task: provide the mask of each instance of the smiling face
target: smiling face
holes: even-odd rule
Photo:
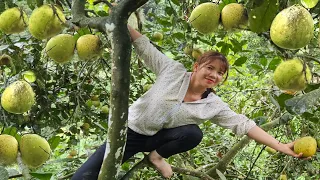
[[[228,70],[229,66],[228,62],[225,57],[221,54],[216,52],[211,52],[211,51],[202,55],[197,61],[194,65],[193,70],[194,81],[196,82],[197,86],[205,88],[211,88],[216,86],[225,78],[223,77],[227,78],[228,74]]]
[[[199,83],[197,84],[207,88],[211,88],[217,86],[223,79],[225,72],[224,65],[221,61],[217,59],[200,65],[197,62],[194,66],[193,73],[194,71],[195,80]]]

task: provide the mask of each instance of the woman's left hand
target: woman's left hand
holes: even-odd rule
[[[283,144],[283,147],[282,152],[286,154],[300,159],[307,160],[311,159],[311,157],[303,157],[303,153],[296,154],[293,150],[294,148],[295,141],[293,141],[293,142],[285,144]]]

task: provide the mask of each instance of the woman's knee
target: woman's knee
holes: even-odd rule
[[[201,130],[198,125],[192,124],[191,125],[187,125],[183,126],[183,131],[181,133],[182,137],[184,138],[190,143],[197,145],[200,143],[203,137],[203,134]]]

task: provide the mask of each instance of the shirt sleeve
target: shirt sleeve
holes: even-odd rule
[[[212,119],[210,120],[214,123],[224,128],[231,129],[233,133],[234,133],[238,136],[240,136],[244,135],[248,133],[250,129],[256,126],[256,123],[253,121],[249,119],[244,115],[240,114],[238,114],[230,109],[226,104],[217,115]]]
[[[171,67],[174,65],[180,64],[180,63],[171,59],[165,55],[156,48],[151,44],[149,39],[144,35],[134,41],[133,44],[136,52],[144,61],[147,67],[157,75],[161,74],[166,68]]]

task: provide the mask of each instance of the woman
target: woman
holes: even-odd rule
[[[282,144],[259,127],[252,121],[243,115],[237,114],[233,111],[217,96],[211,92],[211,89],[227,78],[229,66],[227,59],[221,54],[216,52],[206,52],[198,59],[193,68],[193,72],[187,72],[184,66],[180,63],[170,59],[160,52],[152,45],[147,37],[140,34],[139,32],[128,26],[129,32],[133,42],[136,52],[145,62],[146,66],[156,74],[157,78],[152,88],[129,107],[127,140],[123,159],[123,163],[138,152],[149,152],[149,160],[165,178],[170,178],[173,173],[171,167],[164,159],[176,154],[187,151],[197,146],[202,140],[202,133],[198,125],[206,120],[210,120],[214,123],[225,128],[231,129],[237,135],[246,135],[258,142],[271,147],[283,153],[296,157],[301,157],[303,154],[297,154],[292,151],[294,142],[287,144]],[[105,148],[103,144],[78,170],[73,177],[74,180],[97,179],[103,159]]]

